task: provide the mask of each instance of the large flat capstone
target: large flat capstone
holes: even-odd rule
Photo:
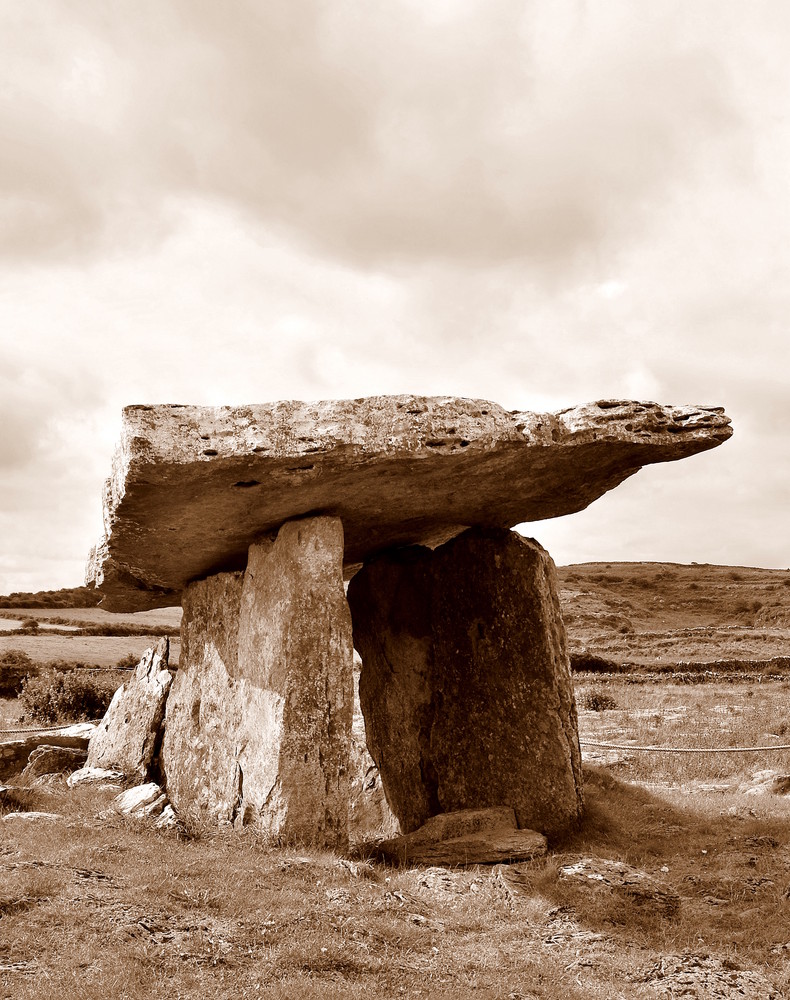
[[[103,539],[90,556],[86,579],[106,592],[104,606],[111,610],[137,610],[180,603],[182,590],[192,581],[223,571],[244,570],[250,545],[291,519],[321,514],[340,517],[344,528],[346,575],[372,554],[405,544],[437,545],[470,526],[502,527],[568,514],[582,509],[647,464],[684,458],[723,443],[731,434],[729,419],[719,407],[677,407],[626,401],[604,401],[551,413],[508,412],[492,401],[405,395],[310,403],[289,401],[242,407],[132,406],[124,409],[122,438],[105,491]]]

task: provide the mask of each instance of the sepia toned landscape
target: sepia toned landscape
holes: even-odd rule
[[[442,868],[381,863],[361,848],[349,857],[300,845],[274,847],[251,831],[223,833],[204,825],[155,830],[152,820],[121,817],[110,805],[118,789],[67,788],[63,776],[8,782],[1,814],[45,812],[60,818],[3,821],[0,978],[7,998],[62,997],[76,987],[82,996],[155,997],[391,997],[582,998],[781,997],[790,985],[790,942],[786,931],[790,891],[790,752],[672,753],[629,751],[628,746],[719,749],[790,744],[790,581],[790,571],[702,565],[603,563],[560,567],[557,572],[572,661],[584,761],[585,817],[577,832],[550,842],[548,855],[521,864]],[[90,637],[108,649],[79,669],[91,672],[178,624],[180,608],[111,616],[99,609],[15,609],[18,620],[147,629],[147,635]],[[81,636],[4,632],[2,652],[25,647],[34,662],[77,660]],[[31,726],[16,698],[2,700],[2,727]],[[615,750],[584,746],[584,740],[618,744]]]
[[[290,0],[25,1],[0,8],[0,1000],[765,1000],[790,1000],[790,468],[787,461],[790,235],[790,8],[786,1],[679,3],[675,0],[392,0],[384,4]]]

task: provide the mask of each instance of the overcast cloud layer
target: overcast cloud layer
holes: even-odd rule
[[[535,1],[392,0],[388,5],[312,0],[133,0],[0,2],[0,592],[77,584],[100,525],[100,497],[124,404],[135,402],[234,403],[411,392],[489,397],[511,408],[543,410],[608,397],[725,405],[736,436],[722,448],[679,464],[649,468],[580,515],[527,527],[562,562],[632,558],[790,566],[790,476],[787,459],[790,236],[789,7],[783,0]]]

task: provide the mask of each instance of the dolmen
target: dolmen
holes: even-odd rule
[[[348,841],[354,647],[362,659],[359,693],[368,745],[390,807],[407,836],[436,816],[468,810],[512,810],[518,829],[554,837],[574,827],[582,813],[582,776],[575,706],[554,564],[541,545],[512,531],[514,525],[578,512],[648,464],[676,460],[713,448],[732,435],[723,409],[608,400],[551,413],[508,411],[491,401],[406,395],[311,403],[291,401],[239,407],[131,406],[124,409],[122,435],[104,495],[105,536],[89,558],[88,581],[102,590],[107,610],[134,611],[182,603],[182,656],[167,696],[159,762],[168,797],[181,815],[216,824],[250,825],[280,841],[297,840],[342,850]]]

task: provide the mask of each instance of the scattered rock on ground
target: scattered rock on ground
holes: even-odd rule
[[[26,765],[20,776],[22,780],[29,781],[44,776],[56,774],[69,774],[83,765],[87,757],[87,750],[47,745],[38,746],[31,754]]]
[[[96,727],[91,723],[81,723],[59,730],[49,730],[43,728],[32,733],[20,734],[19,738],[5,738],[0,744],[0,778],[7,778],[17,774],[25,768],[32,752],[42,745],[87,750],[90,737]]]
[[[134,817],[141,817],[160,814],[167,802],[167,798],[158,784],[153,781],[124,790],[111,802],[111,809],[115,812]]]
[[[168,829],[178,826],[178,819],[174,810],[171,804],[165,803],[161,812],[155,822],[155,827],[159,829]]]
[[[75,787],[82,784],[97,783],[102,782],[112,784],[116,784],[124,780],[124,774],[120,771],[112,769],[85,766],[73,772],[67,779],[67,783],[69,787]]]
[[[707,955],[684,954],[663,956],[639,979],[654,989],[659,997],[670,998],[687,997],[691,1000],[731,1000],[736,997],[758,1000],[781,1000],[781,995],[763,974],[755,970],[741,968],[737,963]]]
[[[622,862],[599,858],[583,857],[560,866],[558,873],[560,880],[569,880],[595,887],[602,887],[622,895],[639,904],[649,906],[666,916],[671,916],[677,913],[680,905],[680,897],[670,888],[662,884],[658,879]]]
[[[436,893],[460,894],[469,891],[478,891],[481,880],[475,879],[469,882],[470,876],[462,872],[453,871],[443,867],[429,867],[416,871],[416,883],[421,889]]]
[[[746,795],[757,796],[770,794],[779,795],[790,795],[790,775],[780,773],[770,769],[765,769],[753,773],[751,779],[741,784],[738,789],[739,792]]]
[[[3,817],[3,821],[14,821],[19,820],[35,822],[40,820],[49,821],[55,821],[64,819],[62,814],[40,811],[34,811],[19,811],[8,813]]]
[[[532,830],[518,829],[513,809],[508,807],[495,807],[488,809],[455,811],[434,816],[421,827],[409,834],[382,842],[377,849],[384,857],[403,863],[435,865],[463,865],[500,863],[504,861],[520,861],[546,854],[546,837]]]

